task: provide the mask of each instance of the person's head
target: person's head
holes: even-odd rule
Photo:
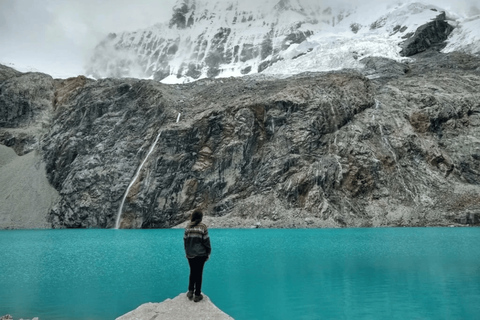
[[[192,213],[191,218],[191,222],[194,222],[192,223],[197,224],[201,222],[203,218],[203,212],[199,209],[197,209]]]

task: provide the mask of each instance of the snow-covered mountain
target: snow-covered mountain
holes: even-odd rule
[[[475,15],[477,16],[470,17],[456,21],[456,29],[452,33],[449,39],[446,48],[442,51],[446,52],[461,51],[472,54],[480,55],[480,15]]]
[[[208,77],[227,77],[258,73],[273,74],[293,74],[309,71],[323,71],[347,68],[362,68],[361,58],[371,56],[380,56],[400,61],[431,46],[443,47],[447,39],[447,51],[465,51],[473,54],[480,52],[479,37],[479,16],[462,20],[453,13],[446,12],[442,8],[417,2],[394,5],[380,5],[375,7],[325,6],[320,1],[298,0],[264,0],[253,6],[251,2],[235,0],[178,0],[173,9],[172,17],[168,23],[158,24],[146,29],[118,34],[111,34],[98,45],[87,68],[87,73],[95,78],[110,77],[130,77],[151,78],[169,83],[180,83]]]

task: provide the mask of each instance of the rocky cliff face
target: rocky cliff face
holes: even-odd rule
[[[145,228],[172,227],[185,221],[194,208],[204,208],[214,226],[240,227],[252,225],[270,227],[418,226],[479,223],[480,211],[480,74],[478,58],[460,53],[442,54],[428,51],[410,63],[399,63],[388,59],[366,58],[364,72],[348,71],[303,74],[282,79],[261,76],[211,80],[207,79],[184,85],[167,85],[148,80],[124,79],[93,80],[82,77],[56,81],[47,75],[0,72],[0,142],[21,154],[36,150],[42,153],[49,182],[59,192],[60,200],[48,216],[53,228],[74,227],[114,228],[117,217],[122,228]],[[126,200],[119,214],[122,198]]]

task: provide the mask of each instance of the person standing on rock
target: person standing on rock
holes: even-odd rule
[[[190,223],[186,226],[184,236],[184,244],[186,256],[188,260],[190,268],[189,284],[188,288],[187,297],[195,302],[197,302],[203,299],[201,292],[202,281],[204,264],[209,258],[211,251],[211,245],[207,226],[202,222],[203,214],[201,210],[196,209],[192,214]]]

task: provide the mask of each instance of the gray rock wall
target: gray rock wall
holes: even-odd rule
[[[55,80],[40,74],[14,76],[0,83],[0,90],[20,81],[28,81],[33,93],[41,85],[43,97],[51,97],[49,105],[44,98],[30,104],[33,110],[44,109],[42,117],[31,111],[34,121],[27,123],[13,119],[0,129],[1,142],[19,150],[39,150],[43,156],[49,182],[60,193],[60,200],[49,213],[49,221],[54,228],[73,227],[114,228],[127,187],[131,184],[119,220],[122,228],[153,228],[172,227],[183,223],[194,208],[205,208],[211,225],[228,227],[331,227],[447,225],[479,223],[480,117],[480,81],[477,58],[458,54],[447,55],[421,56],[414,63],[401,65],[390,61],[366,61],[365,75],[351,71],[299,75],[284,79],[257,77],[204,80],[184,85],[166,85],[153,81],[129,79],[90,80],[82,77],[65,80]],[[29,81],[33,76],[51,80],[53,85],[46,87],[43,82]],[[2,103],[0,113],[10,108],[12,104]],[[141,163],[144,163],[136,180],[131,182]],[[145,159],[158,135],[158,140],[149,157]],[[24,144],[18,142],[24,134]]]

